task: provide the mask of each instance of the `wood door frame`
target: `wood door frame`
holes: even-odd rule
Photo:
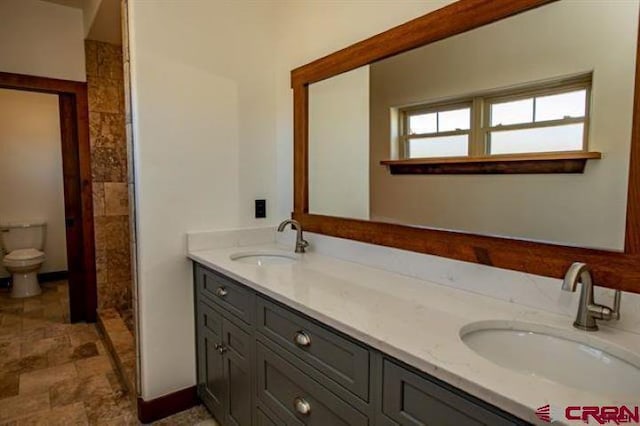
[[[59,104],[63,165],[67,252],[69,275],[69,305],[71,322],[85,321],[96,322],[97,299],[92,184],[87,84],[82,82],[0,72],[0,88],[53,94],[58,96]]]
[[[579,261],[589,264],[593,271],[595,282],[599,285],[640,293],[640,32],[636,55],[635,88],[624,252],[615,252],[533,242],[529,241],[413,227],[402,225],[314,214],[309,213],[308,137],[309,85],[357,68],[497,21],[555,1],[551,0],[461,0],[295,69],[291,73],[294,108],[294,207],[292,217],[300,221],[306,231],[492,266],[558,278],[562,277],[571,263]]]

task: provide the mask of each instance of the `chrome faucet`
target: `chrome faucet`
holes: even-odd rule
[[[621,294],[620,290],[616,290],[614,296],[614,306],[612,308],[594,303],[594,296],[592,276],[588,267],[585,263],[574,262],[566,272],[562,286],[562,290],[566,291],[575,292],[578,282],[582,282],[582,286],[576,319],[573,324],[578,329],[589,331],[598,331],[598,326],[595,320],[618,320],[620,317],[620,308]]]
[[[282,222],[277,228],[278,232],[283,232],[287,225],[291,225],[291,227],[297,231],[296,238],[295,253],[305,253],[305,249],[310,245],[303,237],[303,232],[301,224],[295,220],[290,219]]]

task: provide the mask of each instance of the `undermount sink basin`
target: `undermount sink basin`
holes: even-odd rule
[[[579,389],[610,395],[640,395],[640,357],[631,352],[600,340],[596,336],[582,332],[574,332],[533,324],[502,321],[484,321],[470,324],[461,329],[460,337],[467,346],[483,357],[503,367],[526,374],[543,377],[549,380]]]
[[[282,251],[252,251],[235,253],[230,256],[231,260],[254,265],[261,266],[280,264],[289,264],[298,261],[299,257],[294,254]]]

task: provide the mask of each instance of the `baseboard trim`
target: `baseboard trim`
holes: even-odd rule
[[[44,282],[48,282],[64,280],[68,279],[68,271],[55,271],[53,272],[49,272],[38,274],[38,281],[42,283]],[[0,288],[7,288],[10,283],[10,276],[5,277],[0,277]]]
[[[54,272],[49,272],[38,274],[38,278],[39,282],[46,282],[59,281],[68,279],[68,271],[56,271]]]
[[[197,394],[197,386],[192,386],[152,400],[146,401],[139,397],[137,398],[138,418],[142,423],[150,423],[188,409],[199,404],[199,400]]]

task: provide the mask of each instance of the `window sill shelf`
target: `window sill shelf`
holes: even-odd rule
[[[431,158],[419,158],[399,160],[384,160],[379,163],[388,167],[391,175],[432,174],[539,174],[562,173],[583,173],[588,159],[601,159],[601,152],[560,152],[558,153],[515,154],[486,156],[478,157],[453,157]]]

